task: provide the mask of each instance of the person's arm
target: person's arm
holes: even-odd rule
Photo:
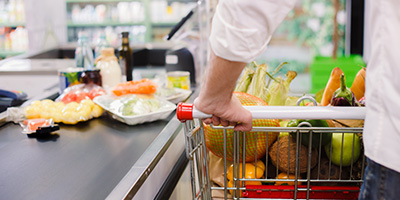
[[[213,115],[213,118],[202,120],[206,123],[211,123],[215,125],[235,125],[235,130],[242,131],[250,131],[252,127],[252,117],[251,113],[243,108],[237,98],[232,95],[236,82],[241,72],[247,63],[252,61],[266,49],[274,31],[294,5],[297,0],[258,0],[254,1],[244,0],[220,0],[213,19],[210,36],[211,56],[199,96],[195,101],[195,107],[202,112]]]
[[[252,127],[252,116],[250,112],[243,108],[239,100],[232,95],[236,82],[246,64],[243,62],[235,62],[227,60],[217,56],[212,51],[208,68],[199,96],[195,101],[195,107],[205,113],[213,114],[212,118],[203,120],[206,124],[211,123],[214,125],[219,125],[226,126],[230,125],[235,126],[235,130],[240,131],[250,131]],[[241,122],[238,125],[237,122]]]

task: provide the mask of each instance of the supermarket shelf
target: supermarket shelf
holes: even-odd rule
[[[166,26],[170,27],[174,26],[179,22],[153,22],[152,25],[154,27],[161,27]]]
[[[2,22],[1,24],[0,22],[0,26],[9,27],[10,27],[25,26],[25,22]]]
[[[108,21],[100,23],[75,23],[71,21],[68,21],[67,24],[68,27],[90,27],[113,26],[129,26],[140,25],[144,25],[144,23],[127,22],[127,23],[120,22]]]
[[[19,55],[25,53],[25,51],[18,51],[4,50],[0,50],[0,57],[4,58],[5,57],[10,56],[14,56]]]
[[[64,2],[69,3],[96,3],[111,2],[127,2],[136,1],[134,0],[67,0]],[[140,0],[135,0],[138,1],[142,1]]]

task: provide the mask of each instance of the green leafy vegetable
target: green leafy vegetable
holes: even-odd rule
[[[126,116],[139,115],[150,113],[159,110],[160,106],[160,102],[156,99],[152,99],[148,98],[149,99],[139,98],[135,98],[131,100],[130,100],[121,107],[122,109],[122,114]]]

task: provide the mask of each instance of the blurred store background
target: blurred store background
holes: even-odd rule
[[[155,44],[160,44],[169,47],[170,41],[166,41],[165,37],[177,23],[197,5],[197,1],[193,0],[43,0],[39,1],[27,0],[0,0],[0,58],[2,59],[32,51],[41,51],[62,46],[74,48],[78,39],[78,33],[85,30],[93,47],[103,34],[111,46],[116,48],[121,44],[120,33],[126,31],[130,33],[130,45],[135,46],[143,46]],[[255,60],[260,63],[267,63],[271,72],[282,62],[290,62],[280,71],[284,75],[289,70],[295,70],[299,74],[291,86],[294,93],[316,93],[322,89],[325,83],[320,82],[327,77],[318,77],[318,72],[312,68],[314,63],[323,62],[332,58],[334,63],[338,62],[343,58],[352,64],[363,65],[363,60],[357,55],[362,55],[362,50],[354,52],[354,48],[362,49],[362,45],[351,45],[352,40],[351,21],[356,19],[359,24],[363,19],[358,19],[354,17],[357,13],[352,12],[352,6],[360,1],[299,0],[284,22],[279,26],[266,51]],[[218,0],[209,0],[208,5],[211,14]],[[343,68],[351,77],[358,69],[349,69]],[[324,76],[328,76],[332,67],[327,67]],[[362,33],[358,40],[362,39]]]

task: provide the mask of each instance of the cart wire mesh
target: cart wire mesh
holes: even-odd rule
[[[193,199],[213,199],[215,190],[221,192],[224,199],[334,199],[357,199],[365,168],[365,158],[362,147],[357,146],[357,138],[362,138],[363,127],[313,127],[305,122],[297,127],[253,127],[251,133],[255,134],[255,141],[246,141],[248,132],[233,131],[233,127],[212,126],[213,129],[220,130],[223,135],[223,161],[223,182],[218,185],[213,183],[213,177],[210,177],[209,166],[211,152],[206,148],[206,135],[203,123],[198,119],[184,120],[184,125],[186,152],[189,159]],[[249,166],[245,158],[250,153],[246,151],[246,143],[251,142],[258,144],[257,140],[262,140],[262,135],[266,135],[265,144],[267,148],[265,155],[257,155],[257,150],[253,163],[256,169],[252,177],[247,177],[246,171]],[[333,144],[333,139],[329,140],[331,144],[323,145],[323,135],[332,134],[343,143],[338,147]],[[358,109],[357,117],[352,115],[351,119],[362,119],[365,115],[365,108]],[[260,175],[257,166],[262,162],[265,166]],[[228,150],[232,150],[233,158],[228,161],[227,156]],[[350,158],[343,150],[350,146],[351,150]],[[339,154],[332,155],[334,147],[340,149]],[[282,178],[277,178],[280,173],[285,173],[289,176]],[[317,140],[317,148],[311,145],[313,140]],[[284,145],[290,149],[285,152],[281,151]],[[308,146],[302,144],[302,140],[308,140]],[[197,111],[190,109],[196,119]],[[360,157],[357,156],[356,149],[360,148]],[[333,156],[339,159],[339,163],[332,160]],[[274,145],[269,144],[269,140],[275,140]],[[286,133],[286,136],[279,137],[278,134]],[[227,141],[231,139],[233,143],[229,146]],[[277,151],[271,152],[273,147]],[[328,111],[328,114],[335,111]]]

